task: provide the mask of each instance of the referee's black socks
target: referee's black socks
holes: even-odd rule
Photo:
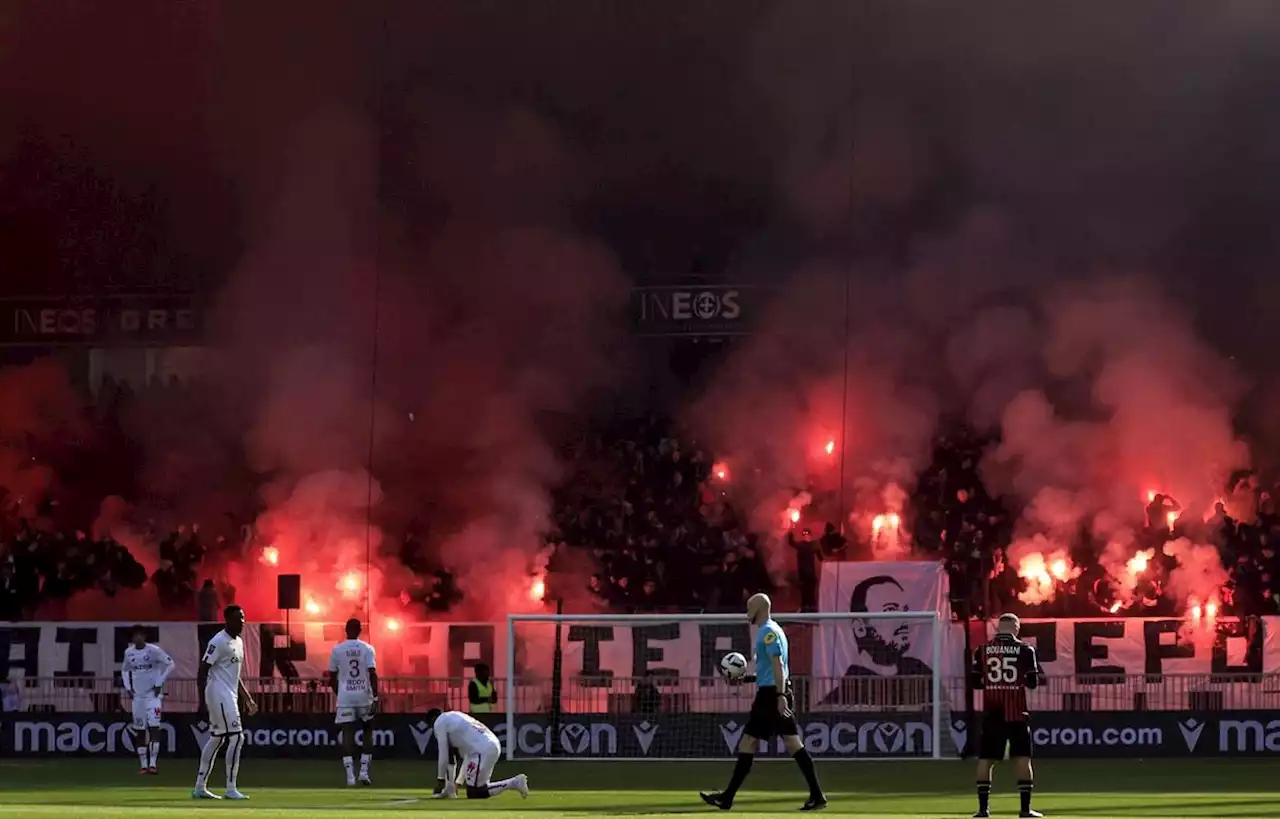
[[[991,781],[977,781],[977,791],[979,812],[984,813],[989,811],[989,802],[992,785]]]
[[[822,791],[817,778],[814,763],[806,748],[802,747],[793,757],[800,768],[808,786],[811,797],[817,797],[822,795]]]
[[[1017,783],[1020,796],[1020,807],[1021,813],[1025,815],[1030,812],[1033,784],[1032,780],[1021,780]]]
[[[754,758],[754,754],[744,753],[739,753],[729,785],[723,793],[725,794],[731,801],[744,782],[753,764]]]

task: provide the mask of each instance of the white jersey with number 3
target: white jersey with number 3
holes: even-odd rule
[[[461,712],[451,711],[443,713],[436,719],[433,730],[438,748],[438,776],[443,779],[448,778],[449,748],[457,749],[464,758],[474,755],[480,755],[494,748],[500,748],[496,735],[487,727],[469,715]]]
[[[338,680],[337,707],[368,707],[373,700],[370,672],[376,670],[375,650],[370,644],[358,639],[348,639],[336,645],[332,650],[329,665],[329,670],[336,673]]]

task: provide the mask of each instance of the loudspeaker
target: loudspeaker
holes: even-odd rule
[[[299,574],[280,574],[277,581],[277,589],[278,609],[283,610],[298,610],[301,606],[300,594],[301,590],[301,579]]]

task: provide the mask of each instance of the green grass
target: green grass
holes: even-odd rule
[[[533,793],[526,802],[511,792],[487,802],[431,800],[434,773],[430,762],[374,762],[374,788],[354,790],[334,786],[343,780],[340,764],[245,758],[240,787],[252,798],[248,803],[194,802],[189,798],[194,767],[190,760],[169,760],[158,778],[136,777],[128,757],[107,760],[27,762],[0,761],[0,819],[89,819],[177,819],[201,811],[223,816],[232,812],[258,819],[335,819],[348,815],[355,819],[448,815],[460,818],[484,816],[493,819],[611,816],[638,818],[717,814],[699,802],[695,791],[723,785],[732,763],[584,762],[500,763],[497,775],[528,773]],[[1104,819],[1111,817],[1258,819],[1280,815],[1280,800],[1272,760],[1044,761],[1038,768],[1036,807],[1055,819]],[[818,766],[832,804],[825,815],[890,819],[969,816],[974,809],[972,764],[951,762],[829,762]],[[790,763],[757,764],[731,815],[762,818],[795,812],[803,801],[800,775]],[[996,816],[1017,816],[1017,799],[1008,768],[998,770],[992,808]],[[212,784],[221,785],[220,769]]]

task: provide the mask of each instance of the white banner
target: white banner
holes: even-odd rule
[[[1280,641],[1275,636],[1280,617],[1266,617],[1243,621],[1223,618],[1212,623],[1165,618],[1131,618],[1072,620],[1023,620],[1021,638],[1036,646],[1038,659],[1050,678],[1076,678],[1076,685],[1105,685],[1105,678],[1126,675],[1204,674],[1243,675],[1280,672]],[[988,635],[994,633],[994,623],[988,623]]]
[[[860,613],[940,612],[942,626],[931,620],[909,619],[859,619],[822,625],[813,662],[813,676],[827,680],[819,697],[829,705],[853,704],[845,700],[865,697],[863,685],[840,685],[839,678],[849,681],[898,677],[928,677],[932,675],[934,630],[942,627],[944,675],[960,674],[962,649],[955,645],[955,636],[963,636],[951,627],[947,575],[941,562],[828,562],[823,564],[820,591],[820,611]]]
[[[751,654],[751,631],[745,622],[698,623],[673,621],[627,626],[565,622],[559,635],[564,674],[583,679],[583,687],[609,689],[613,678],[652,677],[657,679],[715,677],[721,656],[731,651]],[[16,677],[107,677],[116,675],[135,624],[110,622],[40,622],[0,625],[0,680],[7,674]],[[465,678],[477,663],[487,663],[498,680],[507,675],[507,625],[486,623],[417,623],[364,635],[377,647],[379,666],[384,676]],[[342,624],[293,624],[291,641],[283,623],[251,623],[245,628],[245,677],[324,678],[332,646],[344,638]],[[174,623],[146,624],[150,641],[159,643],[175,660],[174,679],[195,678],[204,647],[222,624]],[[553,666],[556,632],[553,622],[518,623],[516,660],[520,674],[549,677]]]

